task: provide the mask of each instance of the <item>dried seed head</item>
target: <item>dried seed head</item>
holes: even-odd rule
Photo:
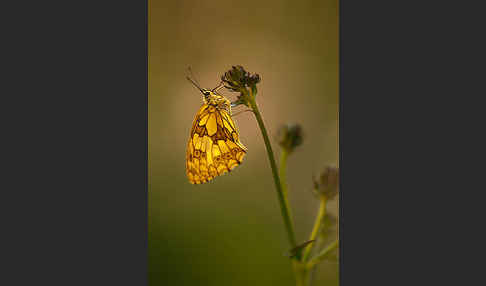
[[[237,66],[233,66],[231,70],[229,70],[222,75],[221,79],[223,82],[225,87],[231,91],[240,93],[237,100],[233,102],[233,106],[237,105],[242,104],[249,106],[247,96],[251,95],[256,96],[257,91],[256,84],[260,82],[260,76],[257,74],[251,74],[245,70],[242,66],[238,65]],[[250,88],[250,90],[247,89]]]
[[[225,87],[236,92],[240,92],[247,87],[251,87],[255,85],[260,82],[260,76],[257,74],[251,74],[245,70],[242,66],[238,65],[237,66],[233,66],[231,70],[227,71],[221,78],[224,83],[225,83]]]

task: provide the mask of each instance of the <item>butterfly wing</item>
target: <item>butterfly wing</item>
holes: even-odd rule
[[[205,183],[216,177],[232,170],[241,163],[246,153],[246,148],[239,140],[239,135],[235,125],[231,117],[226,110],[219,110],[212,106],[207,104],[203,104],[196,115],[191,131],[188,143],[186,157],[186,172],[190,183],[195,184]]]

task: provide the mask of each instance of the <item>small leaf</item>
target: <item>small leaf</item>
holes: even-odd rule
[[[300,250],[301,250],[309,244],[314,242],[316,240],[310,240],[301,244],[290,250],[286,253],[285,252],[284,256],[287,256],[291,258],[297,255]]]

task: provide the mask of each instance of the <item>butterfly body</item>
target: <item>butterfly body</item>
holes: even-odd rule
[[[231,117],[231,102],[223,96],[215,92],[215,90],[202,89],[198,87],[203,94],[203,103],[196,115],[193,122],[188,143],[186,157],[186,172],[189,182],[193,184],[199,184],[207,182],[216,177],[232,170],[241,163],[246,153],[246,147],[239,140],[239,136],[238,131]]]

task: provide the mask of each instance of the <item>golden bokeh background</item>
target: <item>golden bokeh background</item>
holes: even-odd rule
[[[212,88],[217,85],[222,74],[233,65],[242,65],[246,70],[261,75],[257,100],[270,136],[274,138],[279,126],[286,123],[301,123],[305,134],[304,143],[290,156],[288,172],[289,195],[298,241],[305,241],[310,233],[319,202],[312,196],[312,176],[328,164],[338,164],[338,0],[306,1],[172,1],[149,0],[148,50],[149,56],[149,222],[149,285],[295,285],[289,259],[283,255],[289,248],[263,140],[253,115],[249,112],[236,116],[234,120],[239,128],[241,141],[248,149],[244,162],[230,173],[216,178],[210,183],[195,186],[188,183],[185,173],[185,150],[193,118],[202,103],[202,96],[186,79],[187,67],[191,66],[202,87]],[[319,265],[314,285],[338,285],[338,263],[324,262]],[[234,100],[237,94],[223,91],[230,100]],[[279,149],[274,139],[272,145],[278,159]],[[338,208],[334,204],[329,210],[335,214]],[[240,106],[234,112],[246,109]]]

